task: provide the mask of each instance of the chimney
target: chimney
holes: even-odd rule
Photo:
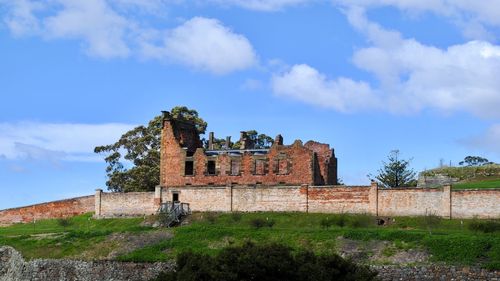
[[[240,134],[240,149],[247,149],[247,145],[248,139],[247,135],[245,131],[241,131]]]
[[[208,146],[208,150],[213,150],[214,148],[214,132],[210,132],[209,135]]]
[[[279,134],[275,137],[274,144],[277,145],[283,145],[283,137]]]

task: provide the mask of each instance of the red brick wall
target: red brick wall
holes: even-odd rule
[[[194,126],[190,127],[183,122],[181,127],[176,120],[165,119],[163,127],[161,146],[161,185],[170,187],[191,185],[196,186],[238,184],[238,185],[259,184],[272,185],[285,184],[289,185],[314,184],[320,185],[327,184],[335,184],[337,179],[337,161],[328,145],[310,141],[304,146],[301,141],[296,141],[291,145],[273,145],[266,154],[260,155],[246,151],[238,155],[226,152],[207,156],[200,142]],[[230,170],[232,160],[238,159],[241,163],[239,175],[231,175]],[[216,161],[216,175],[207,175],[207,161]],[[194,162],[194,175],[185,175],[185,164],[187,160]],[[262,160],[266,163],[263,175],[255,171],[256,162]],[[283,163],[277,166],[278,160],[287,162],[288,172],[277,171],[275,166],[284,167]]]
[[[349,213],[370,213],[370,186],[334,186],[332,187],[310,187],[308,190],[308,204],[310,212],[325,213],[340,213],[344,212]]]
[[[94,211],[94,196],[84,196],[86,197],[81,197],[38,204],[24,207],[8,209],[0,211],[0,226],[10,225],[14,223],[31,222],[34,220],[68,217],[79,215],[85,213]]]

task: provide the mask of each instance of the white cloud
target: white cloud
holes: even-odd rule
[[[141,13],[163,16],[167,11],[169,6],[182,0],[61,0],[44,1],[22,0],[15,2],[8,2],[0,0],[0,3],[6,3],[7,13],[4,19],[11,32],[17,36],[38,36],[48,39],[72,39],[82,41],[86,53],[91,56],[106,58],[137,56],[180,63],[201,70],[219,74],[223,74],[248,68],[257,64],[257,57],[251,44],[245,36],[236,33],[216,19],[197,17],[188,20],[181,25],[170,29],[160,29],[148,26],[150,20],[138,17]]]
[[[365,35],[372,46],[355,51],[353,61],[357,67],[371,73],[380,82],[376,89],[367,83],[346,78],[330,78],[308,65],[295,65],[290,70],[276,74],[272,79],[273,92],[278,95],[288,97],[324,107],[328,107],[343,112],[349,112],[367,108],[405,114],[417,112],[426,109],[432,109],[443,113],[466,112],[485,118],[500,118],[500,80],[497,76],[500,71],[500,46],[482,41],[472,41],[443,49],[423,44],[413,39],[406,39],[397,31],[387,30],[366,18],[363,8],[353,7],[345,12],[351,25]]]
[[[222,5],[233,6],[238,6],[246,9],[260,11],[274,11],[281,10],[287,7],[292,6],[296,6],[306,4],[312,2],[317,2],[317,0],[258,0],[211,0],[211,2]]]
[[[462,141],[462,143],[470,147],[477,149],[481,149],[481,150],[495,153],[500,156],[500,124],[494,124],[485,132],[482,135],[470,138],[466,140]]]
[[[350,23],[361,32],[365,33],[367,37],[374,46],[357,50],[352,59],[358,67],[375,75],[381,82],[382,86],[381,91],[386,93],[385,103],[390,111],[417,111],[423,108],[431,108],[447,112],[457,111],[468,112],[483,117],[500,117],[500,80],[496,77],[500,70],[500,47],[484,41],[472,41],[467,43],[451,46],[444,50],[431,46],[425,45],[413,39],[403,39],[398,32],[386,30],[378,25],[367,20],[362,10],[358,9],[350,9],[347,14]]]
[[[36,12],[44,9],[46,5],[40,2],[33,2],[30,0],[21,0],[9,2],[8,1],[0,0],[0,4],[4,4],[11,11],[5,16],[4,21],[12,33],[16,36],[20,36],[34,33],[38,33],[40,29],[40,24],[38,18],[33,14]]]
[[[44,160],[52,162],[61,160],[68,161],[102,161],[101,157],[92,153],[95,146],[110,144],[114,142],[124,133],[134,126],[127,124],[117,124],[113,123],[105,124],[62,124],[23,122],[22,123],[0,123],[0,155],[2,155],[7,159],[21,159]]]
[[[223,74],[251,67],[257,63],[257,58],[252,46],[245,36],[235,33],[230,29],[217,20],[200,17],[196,17],[187,21],[183,24],[167,33],[164,38],[161,46],[149,44],[144,44],[144,56],[148,58],[165,59],[188,65],[195,68],[219,74]]]
[[[44,19],[44,28],[48,37],[59,38],[71,38],[82,39],[85,43],[87,52],[91,55],[108,58],[111,57],[126,57],[130,54],[130,50],[125,40],[127,30],[131,24],[127,19],[119,15],[112,10],[104,0],[65,0],[60,2],[63,7],[56,15],[48,17]]]
[[[329,79],[315,69],[304,64],[294,65],[289,71],[279,74],[275,74],[272,79],[272,85],[273,91],[276,95],[302,101],[307,103],[337,110],[343,112],[350,112],[359,110],[365,108],[379,107],[379,101],[371,90],[369,85],[363,82],[357,82],[350,79],[341,77],[334,79]]]
[[[424,12],[430,12],[449,19],[456,24],[463,32],[464,36],[471,39],[493,39],[493,35],[486,30],[485,25],[490,26],[500,26],[500,1],[496,0],[490,1],[451,0],[450,0],[332,0],[333,3],[349,8],[360,7],[367,9],[375,7],[388,6],[392,6],[397,8],[412,15]]]

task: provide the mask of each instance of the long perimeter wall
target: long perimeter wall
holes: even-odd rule
[[[0,211],[0,226],[43,219],[68,217],[94,211],[97,218],[109,217],[150,215],[156,213],[161,202],[173,201],[175,195],[178,200],[189,204],[193,211],[247,212],[266,211],[326,213],[367,213],[380,216],[420,216],[432,214],[448,218],[500,218],[500,189],[466,190],[452,190],[450,186],[431,189],[414,188],[396,189],[379,189],[375,183],[370,186],[310,186],[306,185],[296,186],[210,186],[158,187],[155,192],[109,193],[105,193],[98,189],[94,195],[51,202]]]
[[[96,192],[96,215],[102,217],[110,217],[122,215],[142,215],[155,213],[160,203],[176,199],[184,203],[189,203],[192,211],[200,211],[229,212],[233,211],[246,212],[269,211],[292,212],[331,213],[367,213],[380,216],[422,216],[430,214],[448,218],[500,218],[500,189],[478,190],[464,190],[452,191],[451,186],[429,189],[415,188],[393,189],[380,189],[375,183],[370,186],[255,186],[190,186],[157,188],[155,192],[143,193],[125,193],[115,194]]]

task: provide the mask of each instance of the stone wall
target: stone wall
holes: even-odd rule
[[[80,197],[44,203],[28,206],[3,210],[0,211],[0,226],[4,226],[16,223],[20,223],[33,222],[33,220],[47,219],[69,217],[85,213],[94,211],[94,196],[86,196],[84,197]]]
[[[471,218],[475,216],[482,218],[500,218],[500,190],[496,189],[496,190],[479,189],[477,190],[458,190],[452,192],[451,209],[453,218]]]
[[[408,188],[406,189],[378,189],[378,215],[383,216],[422,216],[428,214],[432,214],[444,217],[450,217],[450,207],[449,203],[450,193],[450,187],[448,186],[443,188],[431,189]]]
[[[388,265],[389,266],[372,266],[371,268],[378,271],[378,277],[384,281],[397,281],[401,280],[410,281],[423,281],[446,280],[466,280],[489,281],[500,281],[500,271],[491,271],[477,267],[468,267],[436,265],[428,266],[410,266],[404,267]]]
[[[162,271],[167,271],[173,268],[173,262],[155,263],[138,263],[107,261],[95,261],[91,262],[71,260],[39,259],[25,261],[22,257],[19,252],[10,247],[0,247],[0,281],[10,281],[14,280],[19,281],[44,280],[57,281],[107,281],[111,280],[118,281],[144,281],[153,279]]]
[[[95,196],[96,200],[95,217],[106,217],[129,216],[151,215],[156,213],[158,209],[158,206],[155,202],[155,192],[140,192],[118,193],[104,193],[100,190],[97,190]]]
[[[158,208],[160,202],[172,201],[176,198],[180,202],[189,203],[192,211],[208,211],[225,212],[236,211],[245,212],[268,211],[294,212],[331,213],[366,213],[382,216],[421,216],[429,214],[437,215],[446,218],[500,218],[500,190],[470,190],[452,191],[450,186],[433,189],[410,188],[402,189],[379,189],[375,183],[370,186],[310,186],[306,185],[296,186],[266,186],[262,185],[242,186],[186,186],[162,188],[158,187],[156,192],[140,193],[96,193],[96,213],[103,217],[108,217],[122,215],[145,215],[155,213]],[[99,199],[101,203],[100,210],[98,203]]]

